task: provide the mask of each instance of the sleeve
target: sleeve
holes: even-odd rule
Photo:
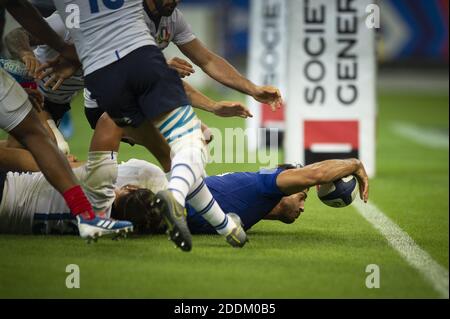
[[[142,183],[144,187],[149,189],[156,194],[158,192],[167,188],[168,186],[168,181],[166,175],[159,167],[151,163],[145,162],[141,169],[140,175],[141,177]]]
[[[49,25],[60,37],[65,39],[66,37],[66,29],[63,21],[61,16],[56,12],[54,12],[54,13],[45,19]]]
[[[173,41],[177,46],[182,45],[188,43],[192,41],[196,38],[192,31],[191,26],[188,24],[183,15],[178,9],[176,9],[174,15],[176,27],[175,25],[175,28]]]
[[[285,170],[281,168],[275,169],[261,169],[257,174],[259,180],[258,185],[259,192],[264,196],[271,198],[280,198],[286,195],[278,188],[276,180],[279,174]]]
[[[130,159],[129,161],[121,165],[121,171],[126,175],[131,175],[129,176],[137,175],[137,186],[141,188],[146,188],[150,190],[155,194],[160,191],[166,189],[168,185],[168,181],[166,176],[162,170],[157,166],[151,163],[142,160],[134,159]]]
[[[82,181],[82,185],[85,192],[93,207],[95,212],[102,212],[109,211],[115,199],[115,189],[118,173],[117,152],[89,152],[88,159],[85,169],[86,174]]]

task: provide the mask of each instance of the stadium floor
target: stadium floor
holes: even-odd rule
[[[150,298],[412,298],[433,298],[448,297],[449,207],[448,94],[399,93],[380,94],[377,157],[377,177],[371,181],[370,200],[394,223],[407,233],[429,258],[437,263],[432,265],[420,263],[414,267],[352,206],[344,209],[333,209],[322,205],[312,191],[306,204],[306,210],[297,222],[291,225],[268,221],[257,224],[249,233],[250,243],[242,250],[231,249],[219,236],[194,236],[193,251],[187,254],[175,249],[165,236],[133,238],[117,242],[102,240],[90,245],[76,237],[0,236],[0,297],[63,298],[77,297]],[[81,108],[77,105],[74,109],[76,137],[70,141],[72,153],[85,160],[91,132],[84,120]],[[68,264],[79,264],[81,277],[81,289],[67,289],[65,283],[67,275],[65,271]],[[211,126],[221,128],[245,125],[241,119],[218,119],[201,112],[201,117]],[[366,267],[370,264],[377,264],[380,270],[380,289],[366,288]],[[213,165],[208,166],[208,173],[213,174],[236,170],[256,170],[257,164]],[[121,146],[120,159],[125,160],[132,157],[151,159],[143,149]],[[427,138],[448,141],[433,146],[427,145]],[[441,267],[442,272],[429,276],[434,266]],[[443,284],[446,279],[446,294],[435,287]],[[418,131],[421,138],[413,133]],[[228,99],[235,97],[219,96]]]

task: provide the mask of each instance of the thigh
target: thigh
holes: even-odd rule
[[[20,124],[30,111],[31,111],[32,107],[31,103],[28,99],[28,95],[18,83],[4,71],[0,68],[0,128],[8,132],[10,131]]]
[[[140,109],[134,92],[130,89],[130,85],[126,69],[120,66],[125,62],[121,60],[106,67],[89,74],[85,79],[86,86],[90,93],[91,98],[96,100],[99,107],[106,112],[114,121],[119,127],[128,126],[138,127],[145,119]]]
[[[176,71],[168,67],[167,63],[161,52],[157,47],[149,46],[142,49],[136,61],[139,61],[139,64],[134,67],[136,69],[133,86],[133,90],[137,93],[139,106],[143,113],[147,119],[154,120],[163,114],[170,112],[179,107],[190,104],[184,89],[181,79]],[[141,64],[141,68],[137,67]]]

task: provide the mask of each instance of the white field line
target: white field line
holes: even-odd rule
[[[447,149],[449,148],[449,135],[445,133],[437,131],[438,130],[428,129],[418,126],[402,122],[395,122],[392,124],[392,128],[395,133],[401,136],[419,144],[425,146],[432,148]]]
[[[392,247],[402,256],[407,263],[421,273],[424,277],[443,298],[449,298],[449,271],[435,261],[429,254],[416,244],[412,238],[372,203],[364,204],[360,199],[355,199],[354,206],[358,212],[384,236]]]

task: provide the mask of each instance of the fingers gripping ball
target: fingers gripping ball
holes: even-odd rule
[[[358,184],[357,180],[355,176],[351,175],[327,184],[321,185],[318,188],[318,196],[321,201],[328,206],[338,208],[345,207],[351,204],[354,200],[358,192]]]

